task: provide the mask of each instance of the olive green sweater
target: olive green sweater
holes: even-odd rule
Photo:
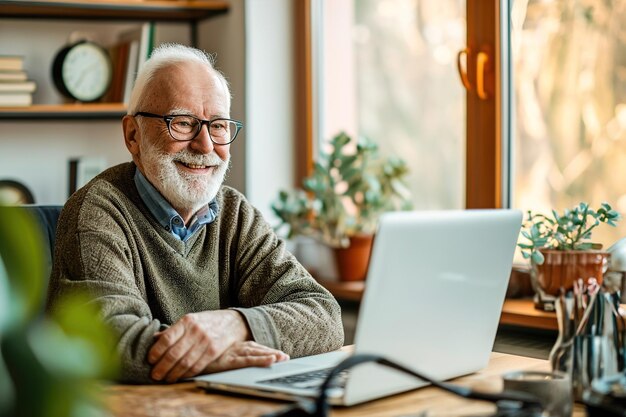
[[[62,211],[58,225],[53,269],[48,290],[47,308],[52,310],[56,301],[66,293],[76,290],[86,292],[99,306],[105,320],[112,326],[119,338],[117,344],[122,363],[123,381],[144,383],[151,382],[146,355],[153,342],[155,333],[174,323],[187,313],[228,308],[234,308],[245,316],[255,342],[284,351],[293,357],[320,353],[342,347],[343,335],[339,306],[330,293],[321,287],[285,248],[261,215],[240,193],[224,185],[218,194],[219,214],[216,220],[199,231],[186,242],[182,242],[159,225],[141,200],[133,180],[136,165],[127,163],[106,170],[71,197]]]

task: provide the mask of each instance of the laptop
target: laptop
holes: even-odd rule
[[[445,380],[475,372],[487,366],[493,345],[511,269],[514,252],[522,219],[521,210],[466,210],[457,211],[391,212],[381,216],[372,252],[356,329],[354,352],[377,354],[436,379]],[[306,397],[317,397],[319,387],[329,369],[352,353],[343,350],[281,362],[267,368],[254,367],[195,377],[197,385],[207,389],[290,400]],[[352,405],[417,388],[427,383],[377,364],[362,364],[351,369],[341,377],[329,392],[329,402],[334,405]]]

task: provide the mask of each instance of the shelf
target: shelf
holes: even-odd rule
[[[506,299],[503,306],[502,314],[500,320],[500,324],[519,326],[529,328],[552,330],[558,330],[555,313],[536,310],[531,299]],[[365,281],[359,281],[347,282],[324,280],[318,280],[318,282],[332,293],[338,300],[355,301],[360,301],[365,289]]]
[[[126,113],[126,106],[122,103],[82,103],[78,104],[42,105],[34,105],[26,107],[0,107],[0,120],[9,120],[13,121],[20,120],[76,120],[87,119],[92,120],[96,119],[105,120],[121,119]]]
[[[0,0],[0,17],[41,18],[125,20],[161,20],[198,21],[227,11],[230,5],[229,1],[213,0],[125,0],[92,0],[88,1],[68,0],[61,1],[49,0]]]

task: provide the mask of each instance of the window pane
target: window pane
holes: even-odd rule
[[[519,208],[546,211],[552,208],[560,210],[571,207],[581,201],[587,201],[595,207],[605,200],[622,212],[626,212],[626,139],[626,28],[623,24],[626,18],[626,1],[607,2],[601,1],[569,1],[518,0],[514,2],[512,21],[512,56],[515,67],[516,120],[515,141],[514,205]],[[624,235],[624,224],[615,228],[601,227],[594,231],[593,240],[609,244]]]
[[[324,141],[342,129],[368,137],[379,144],[382,153],[398,155],[406,160],[411,170],[409,181],[416,209],[461,208],[464,204],[465,166],[465,92],[457,74],[456,53],[465,47],[465,1],[451,0],[350,0],[326,2],[324,35],[323,124],[321,131]],[[352,30],[342,30],[340,19],[342,14],[351,20]],[[344,42],[341,33],[347,34],[349,42]]]

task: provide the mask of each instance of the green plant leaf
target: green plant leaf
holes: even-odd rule
[[[535,264],[539,265],[543,264],[545,259],[542,253],[538,251],[533,251],[531,255],[531,259]]]
[[[36,219],[24,210],[16,207],[0,207],[0,255],[4,264],[4,270],[13,294],[10,310],[15,326],[26,321],[39,314],[47,280],[45,276],[45,264],[43,238],[37,224]]]
[[[0,257],[5,267],[0,269],[0,280],[5,280],[7,292],[14,308],[10,310],[10,325],[1,329],[0,343],[2,350],[0,369],[0,410],[4,416],[5,404],[11,404],[9,415],[50,417],[55,416],[103,416],[95,401],[94,377],[112,376],[117,368],[117,359],[114,347],[114,339],[99,319],[94,306],[88,306],[85,299],[72,301],[66,297],[56,305],[57,315],[40,317],[42,293],[45,284],[43,246],[37,222],[22,208],[0,207]],[[11,392],[5,389],[10,374]]]

